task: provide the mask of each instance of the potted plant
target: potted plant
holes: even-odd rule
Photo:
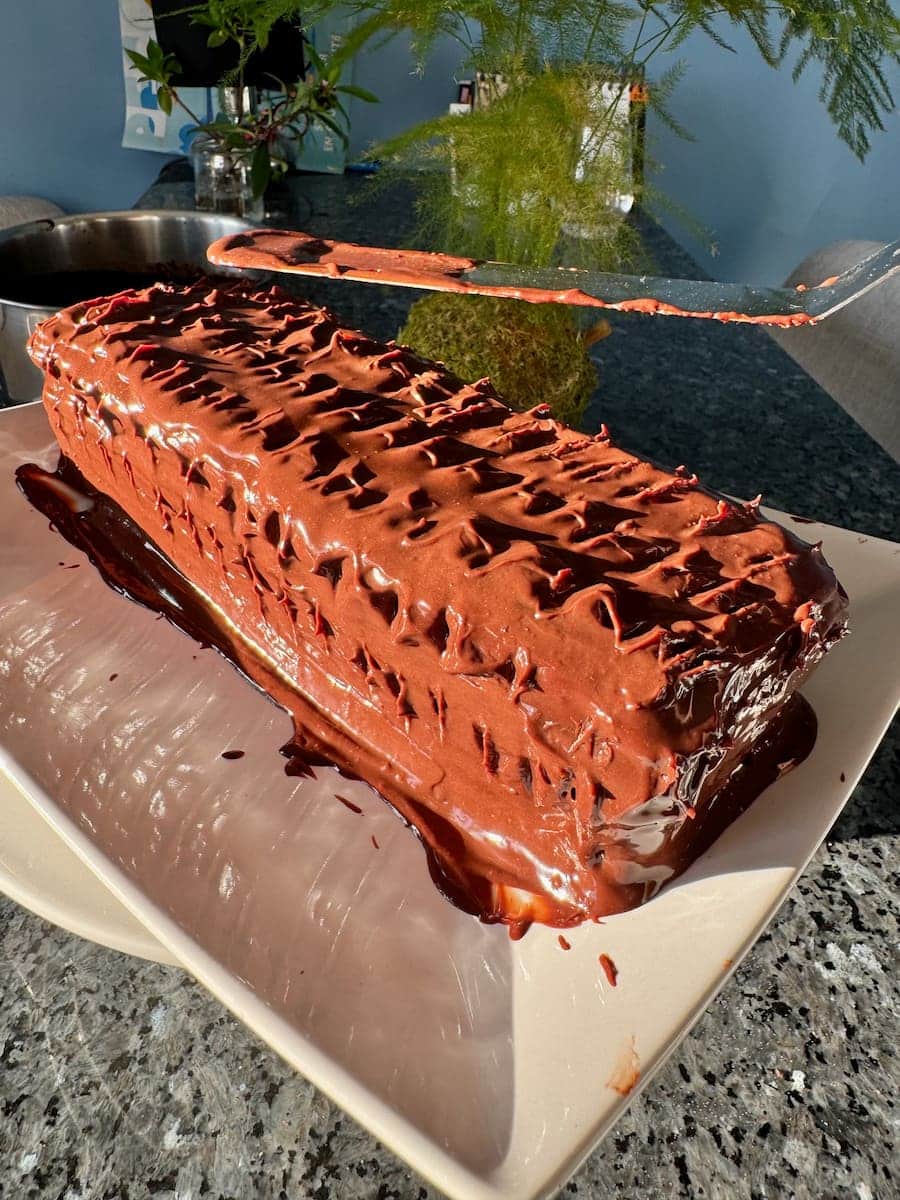
[[[167,45],[179,45],[188,56],[187,66],[158,40],[149,40],[146,53],[125,51],[142,79],[156,85],[159,108],[168,115],[177,104],[195,122],[196,132],[191,151],[195,180],[195,203],[199,210],[233,212],[257,221],[264,215],[263,196],[270,179],[286,171],[288,142],[301,143],[314,121],[326,127],[346,144],[348,117],[342,98],[348,94],[370,103],[377,99],[369,91],[341,81],[345,66],[358,47],[358,41],[349,38],[325,63],[310,44],[306,46],[306,57],[314,70],[304,73],[299,27],[300,6],[297,0],[209,0],[177,9],[159,1],[159,29],[178,17],[187,21],[187,31],[202,31],[205,48],[216,52],[207,65],[194,41],[170,39]],[[213,121],[204,121],[190,109],[179,89],[191,82],[203,80],[220,84],[220,111]],[[289,44],[290,58],[297,54],[287,79],[268,73],[268,67],[278,65],[269,39],[284,26],[295,33],[297,38]],[[251,94],[248,80],[267,79],[274,96],[259,104]],[[223,74],[212,81],[202,72],[222,69]]]

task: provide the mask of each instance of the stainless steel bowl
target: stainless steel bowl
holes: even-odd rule
[[[206,247],[217,238],[249,228],[247,223],[237,218],[196,212],[135,210],[97,213],[42,219],[0,231],[0,399],[30,400],[40,393],[42,378],[31,362],[24,346],[36,325],[70,300],[92,298],[71,295],[62,303],[40,293],[43,279],[57,281],[70,273],[67,291],[71,291],[76,272],[117,272],[169,279],[210,267],[206,259]],[[227,269],[215,268],[215,274],[228,274]],[[22,294],[27,287],[27,300],[14,298]]]

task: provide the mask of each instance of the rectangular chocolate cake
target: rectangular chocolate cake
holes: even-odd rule
[[[44,404],[64,455],[143,530],[244,646],[252,647],[296,694],[300,736],[373,784],[420,833],[442,887],[483,917],[521,926],[534,919],[562,925],[633,907],[689,864],[771,779],[810,750],[815,722],[794,691],[845,627],[846,599],[820,552],[747,507],[713,496],[682,468],[671,474],[619,449],[604,431],[590,438],[557,424],[546,407],[511,413],[486,380],[466,386],[439,365],[339,326],[329,313],[278,292],[200,284],[185,288],[162,286],[74,306],[43,323],[32,337],[31,355],[45,372]]]

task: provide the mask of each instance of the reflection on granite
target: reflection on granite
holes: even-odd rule
[[[436,1194],[250,1034],[183,973],[92,946],[0,899],[0,1196],[76,1200],[258,1200],[431,1200]],[[770,928],[689,1037],[560,1195],[641,1198],[663,1195],[731,1200],[792,1196],[802,1200],[874,1200],[898,1194],[896,1136],[898,891],[889,885],[900,851],[896,805],[900,775],[896,738],[885,742],[819,853]],[[628,447],[672,463],[683,460],[711,484],[739,495],[763,494],[768,503],[877,535],[892,536],[900,468],[760,330],[633,316],[614,318],[614,335],[596,348],[602,383],[588,415],[589,428],[605,420]],[[366,178],[302,176],[280,194],[284,222],[332,236],[396,244],[409,230],[409,200],[375,190]],[[303,281],[303,291],[381,337],[395,335],[416,292]],[[689,276],[695,266],[663,233],[648,225],[652,253],[662,271]],[[189,207],[191,186],[176,180],[152,188],[143,207]]]

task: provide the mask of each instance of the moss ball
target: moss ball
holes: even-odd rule
[[[440,361],[467,383],[488,376],[509,407],[523,411],[543,402],[549,404],[557,420],[577,426],[597,383],[596,369],[587,354],[584,338],[572,309],[561,306],[485,297],[435,293],[415,302],[397,338],[425,357]]]

